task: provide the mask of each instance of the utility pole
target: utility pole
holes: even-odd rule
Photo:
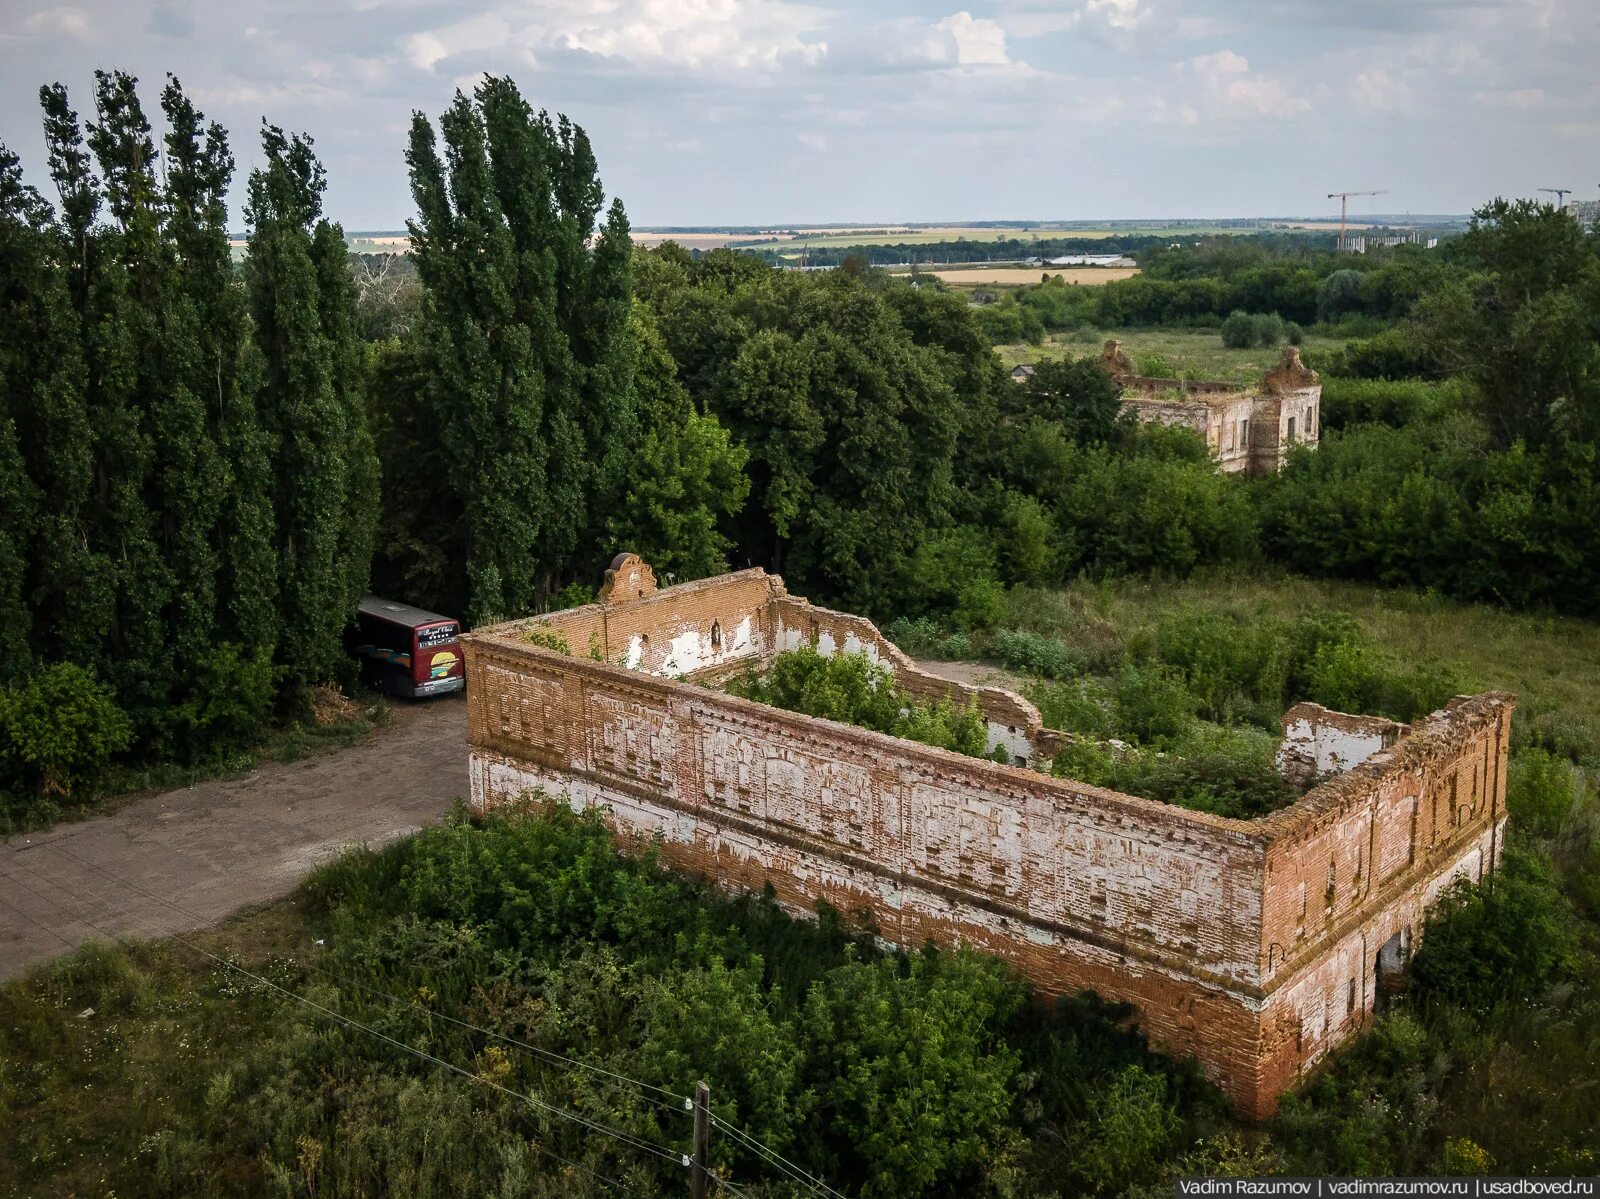
[[[708,1192],[707,1186],[710,1131],[709,1086],[702,1081],[696,1084],[693,1100],[693,1152],[691,1162],[691,1199],[706,1199]]]
[[[1564,208],[1564,198],[1567,194],[1571,194],[1572,189],[1562,188],[1538,188],[1540,192],[1555,194],[1557,198],[1556,203],[1556,208],[1560,210]]]
[[[1346,249],[1347,242],[1346,231],[1347,203],[1349,196],[1370,196],[1386,194],[1384,189],[1374,191],[1349,191],[1328,193],[1327,198],[1341,198],[1340,223],[1338,248],[1341,252]]]

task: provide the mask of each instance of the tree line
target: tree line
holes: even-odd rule
[[[634,249],[621,202],[606,203],[594,153],[580,126],[534,109],[508,79],[488,77],[434,121],[416,113],[409,138],[414,288],[359,288],[341,232],[320,210],[325,177],[309,139],[262,127],[263,164],[248,180],[244,261],[231,260],[224,203],[234,167],[226,135],[168,81],[160,155],[130,76],[97,76],[94,123],[81,123],[60,86],[43,89],[55,207],[25,183],[14,154],[0,168],[0,485],[14,519],[0,533],[0,646],[21,669],[7,701],[6,788],[36,792],[71,774],[59,763],[126,751],[191,759],[255,737],[272,712],[294,712],[314,685],[347,677],[340,636],[366,586],[479,623],[584,599],[617,548],[635,549],[676,579],[762,564],[823,599],[885,619],[930,613],[973,629],[992,623],[1007,586],[1273,558],[1303,569],[1431,587],[1459,596],[1594,612],[1597,553],[1596,237],[1552,209],[1491,205],[1445,256],[1402,250],[1362,261],[1218,242],[1161,254],[1141,286],[1223,289],[1228,307],[1292,314],[1284,295],[1373,296],[1405,317],[1325,368],[1355,374],[1410,374],[1422,358],[1454,378],[1442,408],[1362,393],[1360,403],[1405,425],[1347,427],[1266,484],[1221,476],[1191,433],[1125,421],[1115,385],[1089,358],[1045,365],[1022,387],[999,368],[986,315],[949,290],[868,271],[782,272],[745,253]],[[130,722],[126,738],[102,736],[116,721],[82,721],[71,736],[49,714],[92,682],[69,671],[91,670]],[[1027,288],[1018,304],[1107,303],[1114,286]],[[53,749],[15,731],[57,727]]]
[[[0,647],[13,687],[35,666],[57,668],[53,686],[83,689],[73,667],[92,667],[128,716],[134,737],[153,754],[188,757],[256,729],[285,683],[290,695],[341,672],[341,632],[365,584],[378,502],[378,464],[368,425],[362,359],[342,233],[320,211],[325,178],[309,139],[262,127],[262,164],[248,180],[249,255],[236,271],[228,239],[226,197],[236,168],[225,131],[203,117],[173,78],[159,95],[166,131],[157,143],[131,75],[98,71],[93,91],[94,120],[81,121],[61,84],[40,89],[55,206],[24,181],[17,156],[0,146],[0,486],[7,518],[0,530]],[[8,735],[4,756],[8,774],[48,770],[29,746]],[[26,696],[13,696],[5,710],[26,711]]]

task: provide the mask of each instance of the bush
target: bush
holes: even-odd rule
[[[170,715],[178,754],[189,762],[236,752],[258,743],[269,725],[282,671],[265,651],[247,658],[239,645],[224,642],[202,657],[196,665],[188,685],[189,696]]]
[[[1235,311],[1224,320],[1220,330],[1221,341],[1225,347],[1237,349],[1252,348],[1258,343],[1254,318],[1248,314],[1241,311]]]
[[[1081,673],[1085,665],[1085,655],[1063,640],[1010,629],[999,629],[989,639],[990,655],[1008,669],[1054,679],[1067,679]]]
[[[987,724],[975,706],[959,710],[947,701],[931,705],[914,702],[896,687],[889,669],[858,654],[839,654],[826,658],[809,645],[775,656],[765,675],[750,674],[729,684],[729,692],[763,703],[904,738],[975,757],[986,755]]]
[[[1435,423],[1448,413],[1465,408],[1462,386],[1456,381],[1434,382],[1417,379],[1395,380],[1331,376],[1324,379],[1320,412],[1321,429],[1325,432],[1364,423],[1383,424],[1398,428],[1417,422]]]
[[[1530,748],[1518,753],[1509,763],[1506,798],[1507,810],[1520,832],[1549,838],[1558,832],[1579,795],[1581,783],[1571,763],[1542,749]]]
[[[833,971],[808,994],[802,1025],[822,1103],[832,1113],[831,1130],[845,1145],[851,1174],[866,1178],[863,1196],[906,1199],[949,1188],[954,1180],[978,1167],[994,1154],[1011,1110],[1011,1091],[1020,1059],[996,1033],[1025,1002],[1024,990],[1009,978],[1004,963],[967,951],[913,956],[907,973],[893,960],[848,964]]]
[[[1176,674],[1157,664],[1136,664],[1131,662],[1124,665],[1114,684],[1116,721],[1119,733],[1146,745],[1170,744],[1191,730],[1198,703]]]
[[[111,697],[109,689],[98,682],[90,671],[72,663],[59,663],[40,670],[21,684],[0,692],[0,761],[12,787],[39,797],[72,798],[73,792],[93,783],[113,756],[128,748],[132,740],[132,723]]]
[[[1500,869],[1478,885],[1463,877],[1451,885],[1429,913],[1421,949],[1412,967],[1412,979],[1422,999],[1441,999],[1481,1012],[1507,1000],[1524,1001],[1542,991],[1572,968],[1579,946],[1575,912],[1547,866],[1515,846],[1507,850]]]
[[[1281,343],[1285,338],[1288,327],[1282,316],[1276,313],[1249,313],[1236,310],[1223,321],[1220,332],[1223,345],[1229,348],[1244,349],[1259,347],[1270,347]]]

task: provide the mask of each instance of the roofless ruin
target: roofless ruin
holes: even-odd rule
[[[1024,698],[999,688],[967,686],[923,673],[866,619],[813,606],[759,568],[658,590],[651,567],[629,554],[615,560],[597,604],[481,630],[463,638],[468,663],[472,802],[481,811],[540,787],[577,807],[601,807],[619,838],[659,838],[663,860],[735,889],[772,885],[784,905],[809,912],[818,900],[870,919],[886,940],[905,946],[966,943],[1009,960],[1045,996],[1089,989],[1135,1006],[1143,1029],[1170,1054],[1195,1056],[1246,1117],[1265,1118],[1304,1070],[1367,1023],[1421,933],[1424,910],[1450,880],[1493,870],[1504,842],[1505,778],[1513,697],[1497,692],[1459,698],[1410,727],[1299,704],[1285,716],[1284,768],[1324,777],[1295,804],[1254,821],[1223,818],[1053,777],[1038,770],[1064,742]],[[898,687],[917,699],[976,703],[988,726],[990,749],[1003,746],[1013,765],[975,759],[870,731],[779,710],[708,688],[806,644],[826,654],[861,653],[891,668]]]

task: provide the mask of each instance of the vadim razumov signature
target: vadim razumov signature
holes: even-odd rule
[[[1303,1196],[1309,1199],[1333,1199],[1344,1196],[1433,1196],[1484,1199],[1488,1197],[1600,1196],[1600,1178],[1588,1177],[1545,1178],[1517,1177],[1472,1178],[1449,1177],[1383,1178],[1305,1177],[1241,1179],[1205,1178],[1179,1179],[1174,1186],[1177,1198],[1193,1197],[1225,1199],[1230,1196]]]

